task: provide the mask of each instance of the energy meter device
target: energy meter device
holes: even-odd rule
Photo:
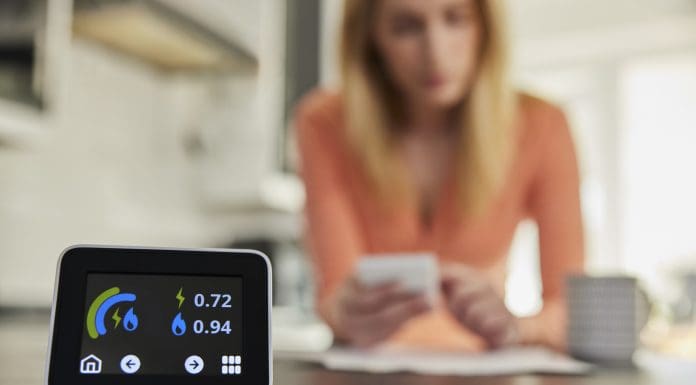
[[[46,381],[47,385],[153,385],[215,385],[220,384],[259,385],[272,383],[271,326],[271,266],[265,254],[251,250],[148,248],[100,246],[73,246],[64,251],[59,261],[51,318],[51,339],[49,343]]]

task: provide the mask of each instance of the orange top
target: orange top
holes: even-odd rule
[[[481,270],[500,294],[504,295],[507,254],[517,226],[522,219],[531,218],[538,224],[540,260],[544,307],[538,315],[522,322],[522,326],[536,330],[537,337],[531,341],[562,347],[564,341],[565,321],[563,298],[564,277],[569,273],[582,271],[584,259],[583,230],[580,208],[578,167],[571,134],[562,111],[544,101],[528,96],[520,97],[520,113],[516,126],[519,133],[517,147],[508,178],[490,210],[476,220],[457,215],[453,185],[454,175],[450,175],[434,212],[431,226],[423,226],[417,202],[388,212],[371,193],[372,189],[358,159],[349,147],[345,132],[341,96],[322,89],[307,95],[297,108],[295,122],[301,158],[301,173],[306,186],[308,231],[307,239],[316,274],[318,310],[330,325],[324,305],[336,288],[352,274],[356,261],[364,254],[395,252],[434,252],[441,261],[462,263]],[[391,338],[390,342],[418,347],[475,351],[486,348],[483,340],[457,323],[447,310],[440,306],[433,311],[409,321]]]

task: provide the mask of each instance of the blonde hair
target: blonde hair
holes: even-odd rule
[[[478,0],[483,27],[483,44],[477,66],[477,73],[465,102],[461,109],[462,116],[458,135],[461,141],[457,150],[457,187],[460,207],[470,213],[480,213],[489,203],[503,182],[507,173],[512,147],[512,124],[515,112],[515,95],[508,80],[508,58],[502,6],[499,0]],[[340,47],[340,66],[346,121],[350,141],[378,192],[384,197],[391,196],[386,202],[394,202],[396,197],[403,197],[408,191],[403,175],[403,165],[398,161],[396,151],[397,134],[393,131],[394,117],[399,115],[398,96],[390,84],[372,43],[371,31],[377,0],[345,0]]]

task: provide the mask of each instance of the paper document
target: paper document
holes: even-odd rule
[[[577,375],[587,373],[592,370],[593,366],[541,347],[516,347],[507,349],[483,353],[458,353],[428,352],[387,348],[364,350],[348,348],[334,348],[322,353],[302,354],[304,353],[277,352],[276,356],[280,359],[284,358],[319,363],[330,369],[336,370],[359,371],[375,373],[408,372],[436,375],[480,376],[521,374],[528,373],[569,374]]]

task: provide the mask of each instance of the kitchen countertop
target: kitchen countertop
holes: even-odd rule
[[[550,385],[583,385],[596,384],[629,385],[676,384],[692,382],[693,378],[675,377],[665,377],[637,369],[603,370],[588,376],[566,376],[532,375],[485,377],[432,376],[402,373],[379,375],[355,372],[340,372],[327,370],[319,366],[286,360],[276,360],[274,364],[274,384],[279,385],[348,385],[352,384],[371,385],[385,384],[426,385],[472,384],[483,385],[489,384]],[[28,311],[24,310],[0,311],[0,385],[39,385],[44,383],[45,360],[48,337],[49,312],[45,310]]]

